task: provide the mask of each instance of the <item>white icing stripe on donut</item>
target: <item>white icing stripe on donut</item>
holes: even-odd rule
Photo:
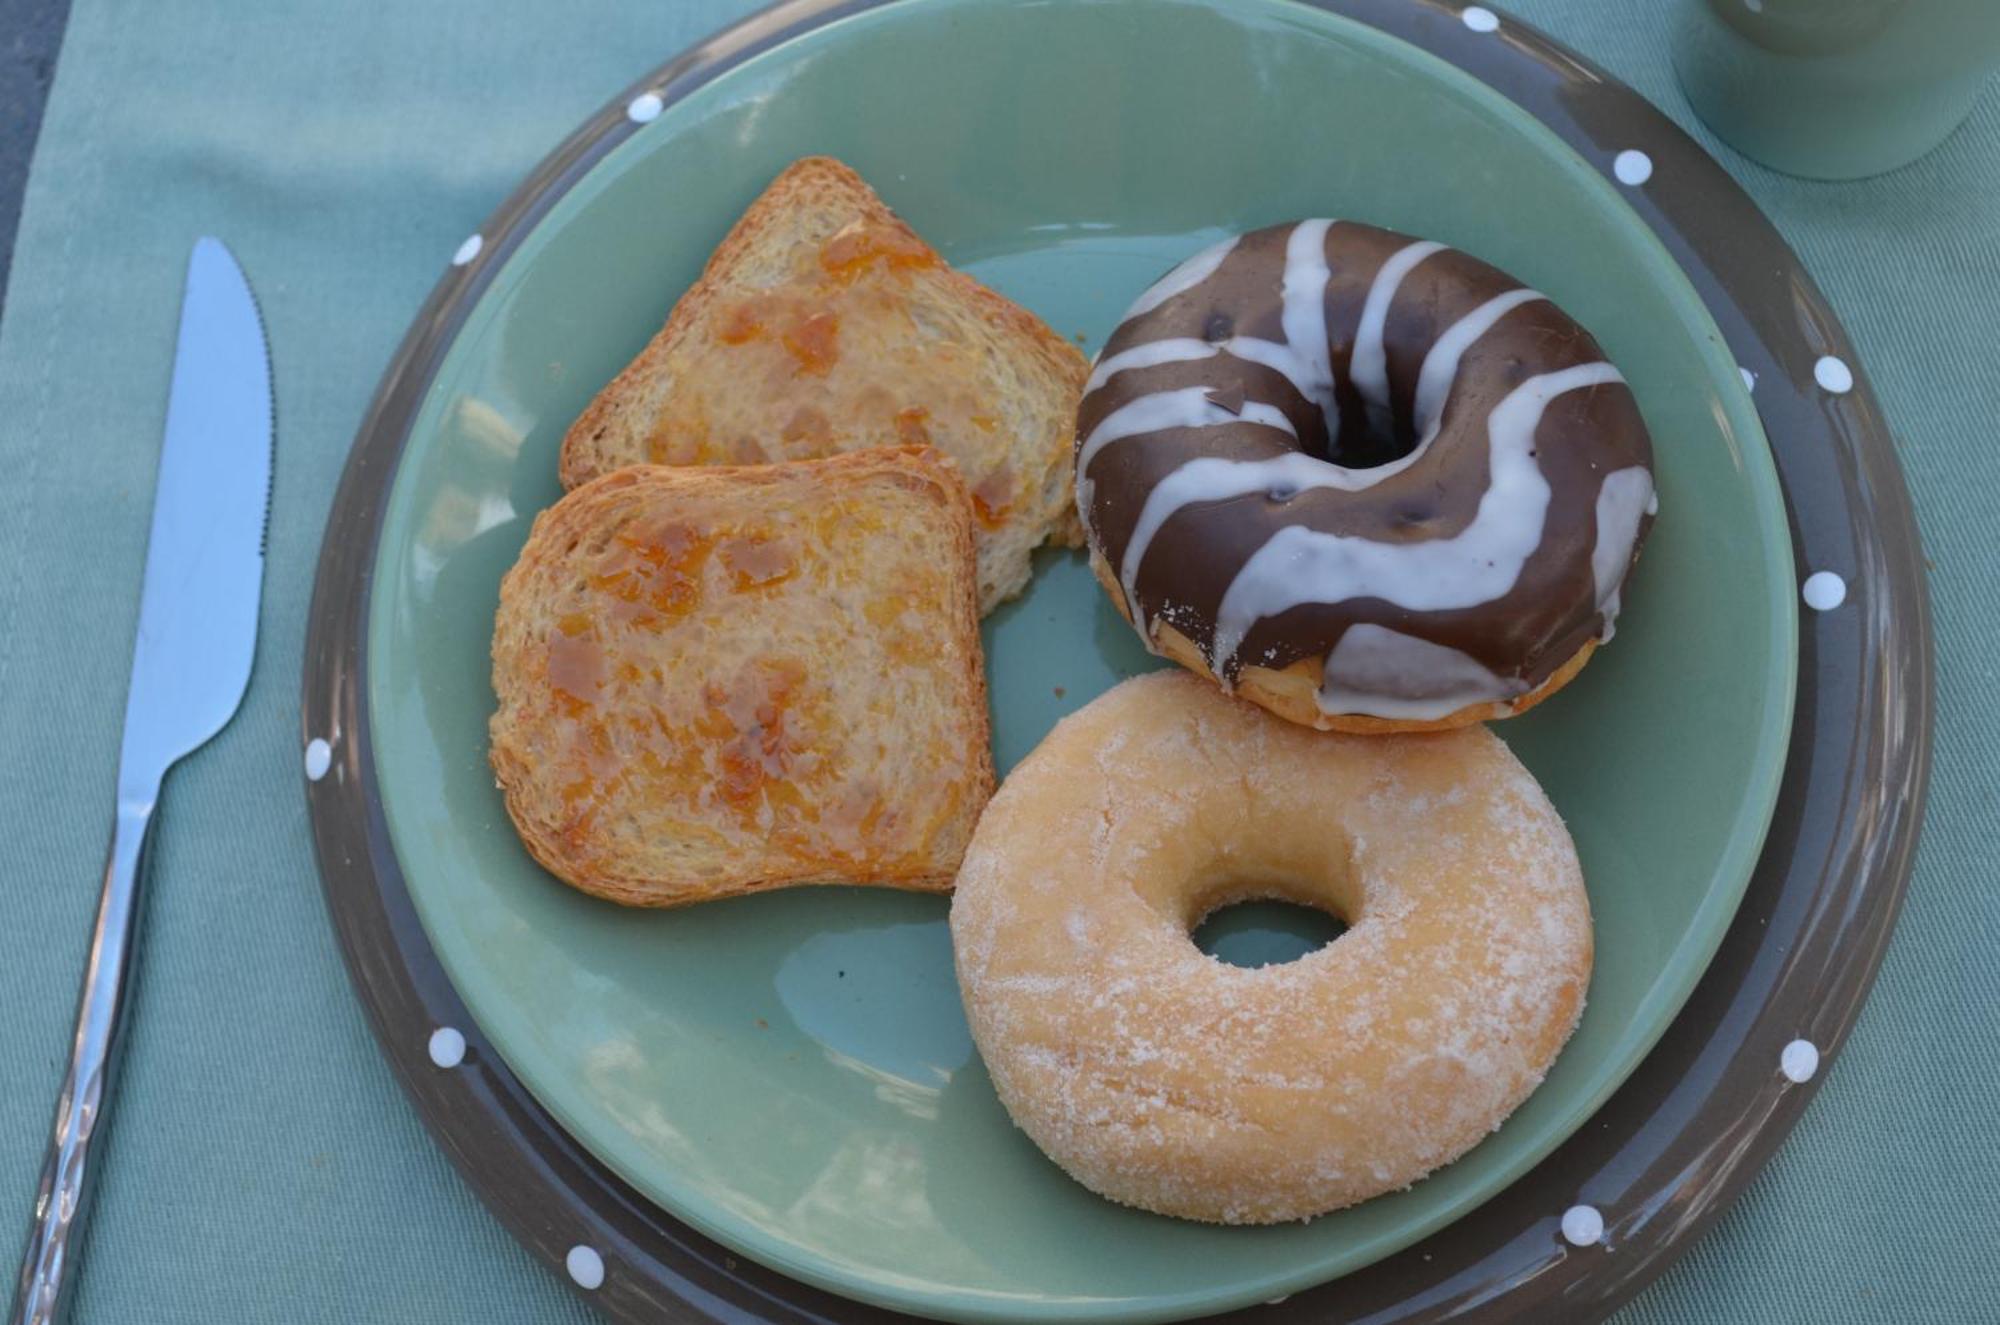
[[[1608,626],[1617,614],[1616,594],[1628,567],[1642,517],[1656,507],[1652,477],[1644,466],[1632,466],[1605,476],[1597,496],[1595,515],[1596,538],[1591,560],[1597,602]]]
[[[1183,261],[1140,295],[1127,310],[1122,321],[1126,321],[1151,311],[1173,297],[1198,285],[1214,273],[1238,242],[1238,237],[1231,237],[1200,251]]]
[[[1310,400],[1308,389],[1309,372],[1288,345],[1259,338],[1233,337],[1218,344],[1192,338],[1170,338],[1134,346],[1096,364],[1085,386],[1085,394],[1097,390],[1118,372],[1148,368],[1170,363],[1196,361],[1213,357],[1220,353],[1274,370],[1284,376],[1300,394]]]
[[[1286,377],[1300,395],[1310,402],[1319,403],[1310,389],[1312,370],[1303,362],[1293,347],[1283,343],[1248,337],[1232,337],[1220,347],[1231,356],[1271,369]],[[1327,419],[1329,429],[1337,425],[1337,418]]]
[[[1525,683],[1501,678],[1464,652],[1367,622],[1349,626],[1326,661],[1317,700],[1321,711],[1331,714],[1361,714],[1394,720],[1428,721],[1442,718],[1468,706],[1514,698],[1525,691]]]
[[[1113,442],[1168,429],[1210,427],[1241,423],[1260,424],[1275,428],[1296,439],[1297,434],[1290,420],[1280,411],[1261,402],[1247,401],[1234,413],[1209,400],[1206,387],[1192,387],[1141,396],[1112,411],[1086,437],[1079,448],[1075,462],[1077,503],[1080,515],[1088,522],[1093,484],[1087,477],[1089,466],[1099,451]]]
[[[1523,304],[1545,298],[1533,289],[1521,288],[1492,298],[1459,319],[1436,340],[1421,364],[1413,406],[1414,429],[1425,445],[1436,434],[1441,422],[1442,411],[1456,378],[1461,360],[1466,351],[1507,313]]]
[[[1099,450],[1117,440],[1164,430],[1215,426],[1244,422],[1269,426],[1296,438],[1294,426],[1281,411],[1260,402],[1246,401],[1238,412],[1232,412],[1209,399],[1207,388],[1197,386],[1150,394],[1131,401],[1108,414],[1092,431],[1079,448],[1076,463],[1079,476],[1085,473]]]
[[[1352,471],[1333,466],[1298,451],[1251,462],[1206,456],[1190,460],[1162,479],[1149,493],[1123,553],[1119,575],[1127,603],[1143,636],[1150,626],[1138,604],[1135,587],[1147,548],[1160,527],[1180,509],[1194,503],[1225,500],[1258,492],[1297,491],[1331,487],[1354,492],[1373,483],[1375,471]]]
[[[1489,483],[1473,519],[1455,537],[1408,543],[1384,543],[1292,526],[1279,530],[1246,561],[1229,586],[1216,613],[1210,661],[1217,674],[1232,664],[1246,634],[1258,621],[1304,604],[1378,598],[1413,612],[1470,608],[1505,596],[1541,543],[1551,489],[1532,455],[1535,433],[1549,401],[1563,393],[1624,380],[1612,365],[1598,361],[1533,377],[1510,392],[1488,417]]]
[[[1325,254],[1326,237],[1333,222],[1325,218],[1300,221],[1287,238],[1285,265],[1282,278],[1282,302],[1281,323],[1287,345],[1303,372],[1303,380],[1294,380],[1304,397],[1326,412],[1329,432],[1336,426],[1336,411],[1332,411],[1333,385],[1325,302],[1330,273]]]
[[[1445,245],[1432,241],[1417,241],[1391,254],[1376,274],[1363,305],[1349,366],[1349,377],[1371,414],[1379,427],[1383,427],[1392,408],[1386,374],[1385,330],[1388,313],[1398,287],[1410,271],[1426,258],[1445,249]]]
[[[1153,367],[1168,363],[1192,361],[1212,357],[1219,352],[1219,347],[1206,341],[1192,338],[1169,338],[1140,344],[1113,355],[1096,363],[1084,387],[1085,394],[1095,391],[1118,372]]]

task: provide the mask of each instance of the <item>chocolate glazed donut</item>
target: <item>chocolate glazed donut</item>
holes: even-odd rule
[[[1319,219],[1271,227],[1227,240],[1188,259],[1139,297],[1101,352],[1078,410],[1077,497],[1099,579],[1150,647],[1300,724],[1351,731],[1437,729],[1520,713],[1565,683],[1613,629],[1623,583],[1656,511],[1649,438],[1631,392],[1592,337],[1544,297],[1470,255],[1371,226]]]

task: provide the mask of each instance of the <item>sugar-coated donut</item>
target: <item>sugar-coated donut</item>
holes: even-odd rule
[[[1317,734],[1229,698],[1189,674],[1171,670],[1128,680],[1062,722],[1005,782],[980,821],[958,877],[950,919],[960,986],[973,1035],[1007,1111],[1037,1144],[1076,1179],[1109,1199],[1165,1214],[1220,1223],[1270,1223],[1311,1217],[1413,1183],[1491,1133],[1540,1081],[1579,1019],[1593,958],[1590,913],[1574,848],[1558,816],[1528,771],[1485,728],[1375,738]],[[1202,954],[1188,934],[1211,909],[1251,897],[1278,897],[1328,909],[1350,926],[1336,941],[1294,962],[1250,970]]]
[[[1612,632],[1626,578],[1656,510],[1650,441],[1632,393],[1590,334],[1545,297],[1484,262],[1436,243],[1357,223],[1305,220],[1236,236],[1186,260],[1139,297],[1099,354],[1078,411],[1077,499],[1100,580],[1151,648],[1300,724],[1350,731],[1435,730],[1519,713],[1562,686]]]

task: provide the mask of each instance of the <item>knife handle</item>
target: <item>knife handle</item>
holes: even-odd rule
[[[42,1174],[10,1325],[54,1325],[66,1317],[73,1294],[70,1290],[102,1148],[135,947],[139,894],[155,801],[149,795],[141,800],[122,800],[114,824],[97,918],[80,994],[71,1062],[57,1102],[53,1134]]]

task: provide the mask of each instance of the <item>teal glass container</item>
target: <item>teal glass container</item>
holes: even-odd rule
[[[1685,0],[1674,32],[1673,57],[1679,79],[1694,110],[1718,135],[1745,155],[1782,172],[1817,179],[1853,179],[1879,174],[1911,162],[1937,146],[1966,118],[2000,56],[2000,0]]]

